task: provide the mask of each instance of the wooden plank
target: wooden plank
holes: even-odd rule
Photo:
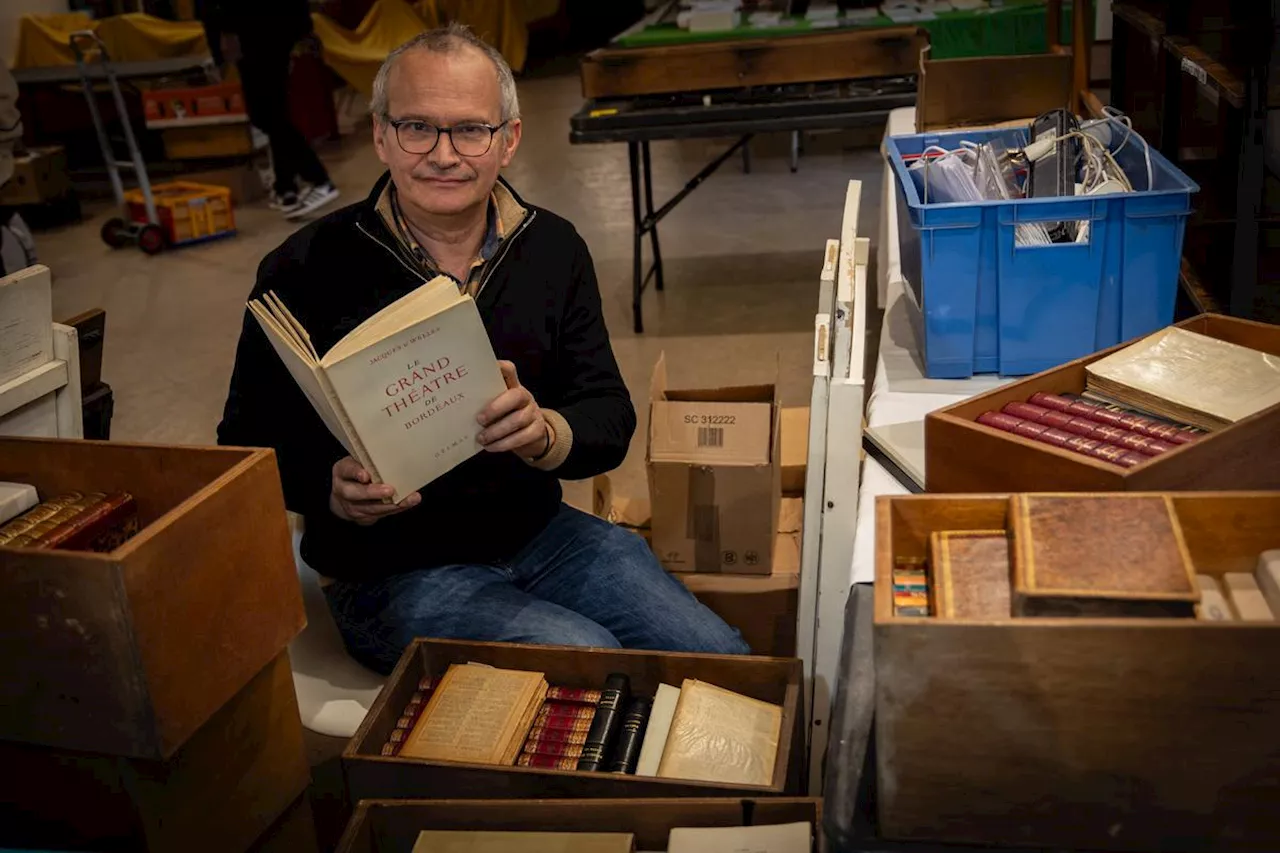
[[[69,372],[67,363],[59,359],[54,359],[0,386],[0,418],[30,403],[67,385]]]
[[[55,392],[55,401],[58,438],[83,439],[82,388],[77,330],[70,326],[54,323],[53,328],[53,344],[55,357],[67,365],[67,384]]]
[[[1052,109],[1067,107],[1072,99],[1072,60],[1070,54],[1036,55],[962,58],[924,61],[921,66],[916,121],[917,129],[926,130],[971,125],[985,125],[1020,119],[1029,119]]]
[[[699,91],[915,74],[921,50],[928,44],[927,35],[913,27],[904,26],[829,32],[807,36],[772,39],[753,39],[641,48],[604,48],[589,53],[580,64],[584,97],[593,99],[686,91]]]

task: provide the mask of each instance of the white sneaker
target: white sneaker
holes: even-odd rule
[[[313,186],[300,196],[297,206],[285,212],[285,218],[292,220],[302,218],[334,201],[340,196],[340,191],[329,181],[322,185]]]
[[[300,198],[298,194],[294,192],[290,192],[280,195],[272,193],[268,206],[272,210],[287,213],[291,212],[299,206],[300,202]]]

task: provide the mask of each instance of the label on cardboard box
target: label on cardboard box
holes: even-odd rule
[[[767,403],[715,402],[697,402],[664,400],[651,403],[650,444],[650,460],[657,462],[713,462],[718,464],[767,465],[770,461],[770,444],[772,424],[772,405]]]

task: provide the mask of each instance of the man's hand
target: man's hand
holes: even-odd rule
[[[476,418],[485,428],[478,437],[485,450],[493,453],[511,451],[526,459],[534,459],[545,454],[554,442],[555,435],[529,390],[520,384],[514,364],[509,361],[500,360],[498,364],[508,389],[494,399]]]
[[[397,514],[418,505],[422,501],[419,492],[413,492],[394,505],[383,501],[393,495],[393,487],[383,484],[371,484],[371,476],[356,460],[348,456],[333,465],[330,510],[340,518],[364,526],[370,525],[385,516]]]

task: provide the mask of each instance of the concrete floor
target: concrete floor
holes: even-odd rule
[[[645,296],[646,334],[633,334],[630,313],[632,230],[626,145],[570,146],[567,119],[581,105],[577,76],[561,75],[520,82],[525,140],[506,176],[527,199],[573,220],[593,253],[615,351],[642,418],[629,457],[613,479],[620,494],[640,494],[645,488],[643,457],[647,383],[654,360],[665,349],[674,388],[767,382],[777,373],[784,405],[807,403],[815,290],[825,239],[837,236],[847,180],[864,180],[861,233],[873,234],[881,173],[876,145],[880,131],[810,136],[798,174],[789,173],[785,134],[753,140],[753,172],[747,175],[733,158],[664,220],[660,230],[666,273],[666,291]],[[260,260],[295,228],[260,202],[236,210],[240,232],[235,238],[148,257],[133,249],[110,250],[98,238],[98,228],[113,210],[101,205],[84,223],[37,235],[41,260],[53,269],[55,318],[102,306],[108,315],[103,377],[116,391],[112,439],[169,443],[211,443],[222,406],[247,295]],[[362,198],[381,171],[364,123],[322,152],[347,202]],[[727,143],[720,140],[654,143],[655,196],[659,204],[675,192]]]

